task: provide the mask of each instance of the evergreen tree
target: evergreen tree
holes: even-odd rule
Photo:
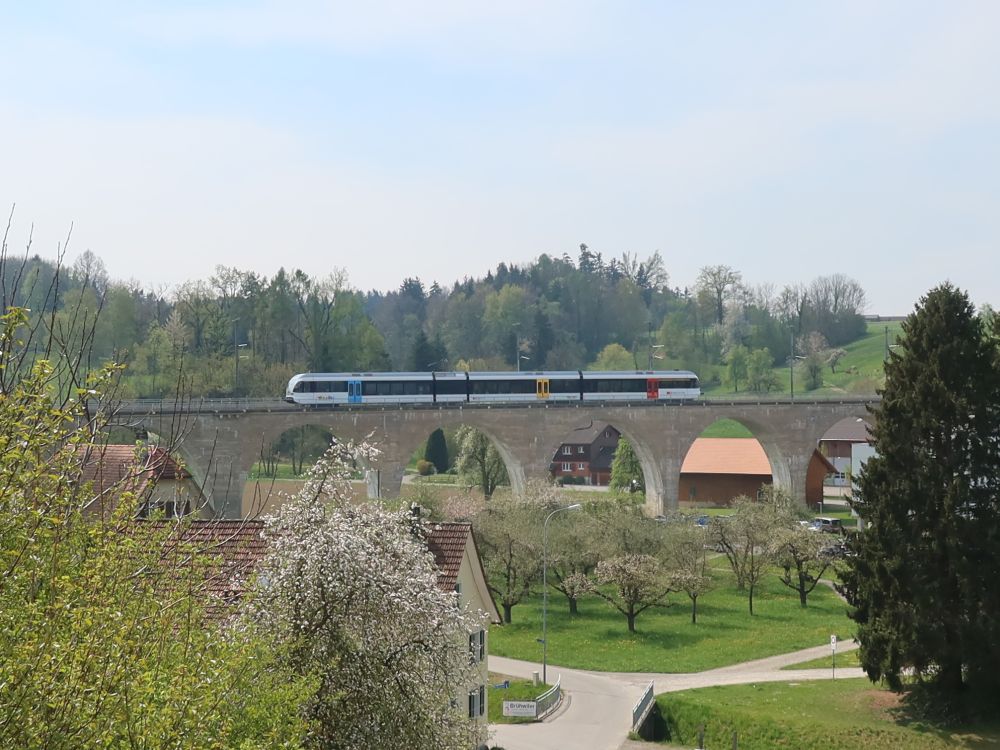
[[[437,350],[431,343],[422,329],[417,333],[412,345],[407,363],[407,370],[414,372],[433,371],[438,363],[435,358]]]
[[[445,473],[449,468],[450,464],[447,444],[443,430],[440,427],[431,433],[426,444],[424,458],[435,466],[437,473]]]
[[[1000,689],[1000,512],[1000,357],[996,340],[987,337],[965,293],[946,283],[928,293],[903,325],[902,345],[889,355],[882,401],[874,410],[873,444],[878,454],[866,463],[853,506],[868,526],[853,542],[843,586],[858,626],[862,665],[872,681],[883,679],[895,690],[901,690],[904,673],[911,670],[934,698],[933,705],[960,708],[970,687],[994,697]]]
[[[614,456],[611,469],[610,488],[618,490],[625,490],[630,492],[637,491],[645,492],[644,476],[640,462],[629,441],[620,437]]]

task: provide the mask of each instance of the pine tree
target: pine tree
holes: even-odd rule
[[[424,458],[433,464],[438,473],[446,473],[450,466],[447,444],[444,433],[442,429],[438,428],[431,433],[428,439],[425,450]]]
[[[421,329],[416,335],[412,344],[408,360],[407,367],[411,372],[421,372],[434,370],[438,363],[435,359],[436,351],[434,347],[430,342],[425,332]]]
[[[862,665],[872,681],[883,679],[895,690],[901,690],[904,671],[911,670],[929,690],[938,706],[960,707],[968,687],[987,695],[1000,689],[1000,515],[1000,357],[996,340],[987,336],[966,295],[948,284],[931,290],[904,323],[901,347],[889,354],[882,402],[874,409],[873,444],[878,454],[866,463],[854,505],[867,527],[853,542],[843,586],[858,626]]]
[[[630,492],[637,491],[645,492],[644,476],[640,462],[629,441],[624,438],[620,438],[614,456],[611,469],[610,488],[620,490],[625,490]]]

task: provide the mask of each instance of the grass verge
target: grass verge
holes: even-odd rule
[[[707,688],[656,696],[669,738],[667,742],[693,748],[697,743],[699,727],[704,726],[706,748],[730,748],[735,731],[740,750],[771,750],[785,747],[800,750],[877,750],[997,747],[1000,742],[1000,724],[979,725],[954,729],[939,727],[910,719],[900,705],[899,696],[874,686],[867,679],[851,680],[775,683]]]
[[[490,672],[489,677],[490,683],[488,687],[488,714],[489,722],[495,724],[506,723],[531,723],[535,721],[532,717],[509,717],[503,715],[502,705],[504,700],[533,700],[550,688],[551,686],[542,684],[536,685],[530,680],[514,678],[509,676]],[[509,680],[509,687],[505,688],[495,686],[504,682]]]

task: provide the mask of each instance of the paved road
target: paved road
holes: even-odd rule
[[[566,694],[563,706],[543,722],[517,725],[494,725],[493,743],[510,750],[564,750],[568,748],[586,748],[590,750],[618,750],[626,739],[630,726],[632,708],[651,679],[656,694],[710,686],[767,682],[793,682],[831,678],[830,671],[819,669],[782,671],[782,667],[825,656],[831,652],[828,644],[790,653],[698,673],[682,674],[617,673],[594,672],[547,666],[550,679],[561,675],[563,688]],[[489,662],[491,671],[529,679],[541,667],[536,663],[491,656]],[[836,671],[837,679],[863,677],[861,668],[843,668]],[[845,642],[838,645],[838,654],[858,647],[853,643]]]

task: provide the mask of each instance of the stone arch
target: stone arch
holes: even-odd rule
[[[678,504],[685,502],[716,505],[730,502],[739,495],[756,496],[762,485],[775,483],[775,466],[752,426],[745,424],[745,420],[726,416],[719,416],[709,422],[701,432],[693,438],[684,453],[677,479]],[[718,473],[697,473],[685,475],[685,464],[692,471],[691,462],[700,464],[695,470]],[[719,464],[719,459],[724,456],[730,460],[744,462],[739,465]],[[723,441],[721,445],[726,446],[725,441],[736,441],[720,453],[720,444],[714,441]],[[734,424],[720,425],[727,422]]]
[[[385,451],[377,463],[380,469],[389,473],[389,483],[383,482],[387,496],[397,496],[401,488],[403,472],[411,456],[434,429],[443,428],[474,427],[483,433],[497,450],[504,464],[512,490],[515,494],[524,494],[527,480],[521,457],[512,446],[512,440],[489,419],[490,410],[469,410],[443,409],[435,412],[436,418],[414,421],[413,428],[402,430],[391,448]]]

